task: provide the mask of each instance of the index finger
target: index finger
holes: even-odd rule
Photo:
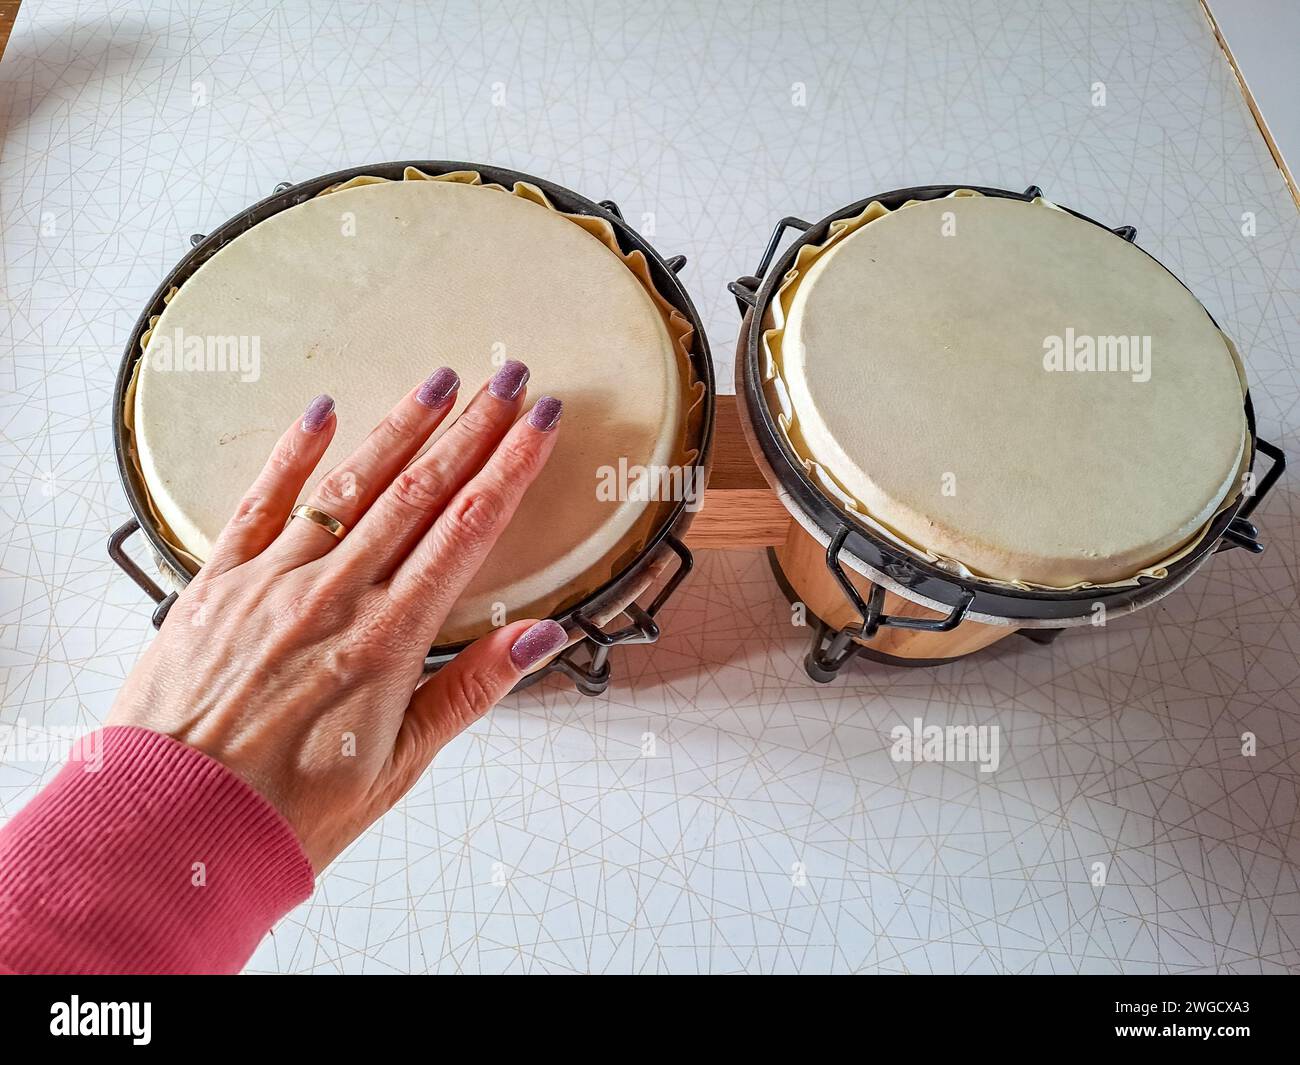
[[[562,410],[561,400],[543,395],[527,416],[515,424],[478,472],[458,492],[391,577],[388,589],[390,598],[420,629],[422,638],[432,642],[450,610],[483,563],[514,514],[523,497],[551,455]]]

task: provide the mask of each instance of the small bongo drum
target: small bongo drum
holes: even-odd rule
[[[1132,227],[1114,230],[1047,201],[1037,187],[1020,194],[990,188],[933,186],[895,191],[847,206],[815,225],[788,217],[777,225],[757,273],[731,284],[744,318],[736,357],[740,418],[760,469],[794,520],[785,542],[772,550],[773,569],[790,599],[804,605],[816,630],[805,665],[812,678],[826,682],[855,654],[902,666],[936,664],[971,654],[1017,631],[1045,643],[1066,627],[1097,624],[1148,605],[1183,583],[1217,549],[1263,550],[1249,515],[1283,470],[1283,453],[1257,437],[1241,360],[1206,310],[1172,274],[1136,246]],[[778,257],[784,232],[792,227],[803,234]],[[1271,460],[1266,474],[1255,477],[1260,453]]]
[[[608,650],[616,644],[656,640],[655,616],[692,565],[682,537],[693,512],[689,488],[703,486],[713,417],[713,376],[707,344],[695,310],[675,275],[685,259],[664,260],[626,224],[613,203],[596,204],[547,182],[495,167],[439,162],[370,165],[286,187],[202,238],[161,285],[130,338],[117,383],[115,437],[120,476],[135,517],[110,539],[111,556],[159,604],[153,621],[160,625],[174,597],[129,558],[123,542],[141,528],[173,589],[194,575],[278,436],[313,396],[326,391],[337,399],[341,415],[335,439],[303,493],[356,447],[401,396],[440,363],[454,366],[467,384],[458,407],[509,357],[528,363],[535,384],[565,400],[565,423],[552,457],[483,567],[448,617],[425,666],[436,669],[476,636],[520,617],[556,617],[576,641],[547,668],[567,673],[589,695],[609,684]],[[663,586],[647,607],[634,602],[662,575]],[[627,470],[677,472],[673,477],[628,479]],[[685,486],[674,494],[645,490],[646,483]]]

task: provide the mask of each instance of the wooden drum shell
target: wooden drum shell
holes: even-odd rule
[[[812,617],[837,630],[861,625],[861,618],[828,569],[825,548],[795,521],[791,521],[785,541],[773,549],[773,559],[792,596],[804,605]],[[918,665],[959,658],[985,648],[1017,631],[1013,625],[996,625],[964,620],[950,632],[931,632],[886,626],[879,629],[873,637],[854,641],[878,655]],[[933,619],[938,620],[944,615],[906,599],[886,589],[883,609],[886,615]],[[846,566],[842,566],[848,578],[865,600],[874,588],[871,580]]]

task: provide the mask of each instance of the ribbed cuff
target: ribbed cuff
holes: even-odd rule
[[[111,727],[82,740],[74,757],[38,795],[0,830],[0,966],[22,973],[238,973],[273,923],[312,893],[312,868],[291,827],[265,799],[217,761],[165,735],[136,727]]]

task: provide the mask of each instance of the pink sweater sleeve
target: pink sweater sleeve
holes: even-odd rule
[[[169,737],[138,727],[112,727],[93,735],[45,788],[0,830],[0,969],[21,973],[234,973],[241,969],[272,924],[312,892],[311,866],[290,826],[266,800],[219,762]]]

